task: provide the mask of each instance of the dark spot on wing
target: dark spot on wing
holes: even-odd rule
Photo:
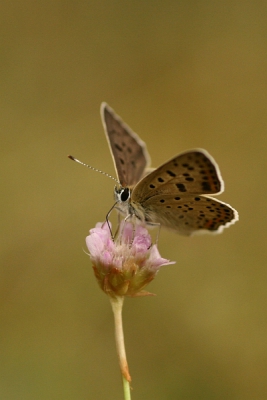
[[[209,183],[205,181],[202,182],[202,187],[203,191],[209,191],[207,192],[211,191],[211,187]]]
[[[176,184],[177,187],[180,192],[186,192],[187,191],[184,184],[180,183]]]
[[[165,171],[172,177],[175,177],[177,175],[175,173],[169,170]]]
[[[123,150],[116,142],[115,145],[114,145],[116,149],[120,151],[121,153]]]

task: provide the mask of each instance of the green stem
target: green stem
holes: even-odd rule
[[[123,375],[122,377],[123,381],[124,397],[125,400],[131,400],[131,392],[130,383]]]
[[[119,363],[122,375],[124,392],[124,400],[131,400],[130,386],[131,376],[130,376],[127,362],[124,341],[123,327],[122,320],[122,309],[124,297],[118,297],[114,298],[110,297],[110,299],[114,316],[115,330],[115,335],[116,347],[119,360]]]

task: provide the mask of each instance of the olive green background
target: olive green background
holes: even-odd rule
[[[99,114],[100,101],[107,101],[146,142],[155,167],[187,148],[206,148],[219,164],[227,189],[219,198],[239,210],[240,221],[220,235],[186,238],[161,230],[159,249],[162,256],[176,261],[176,265],[163,267],[149,288],[157,297],[126,299],[124,307],[125,336],[133,389],[132,400],[237,400],[259,400],[267,398],[267,293],[266,242],[267,10],[266,1],[109,1],[3,1],[0,6],[1,208],[0,398],[6,400],[48,400],[123,399],[114,341],[112,312],[108,299],[98,288],[85,247],[85,237],[96,222],[103,221],[113,202],[113,181],[71,162],[67,157],[69,153],[94,166],[115,175]]]

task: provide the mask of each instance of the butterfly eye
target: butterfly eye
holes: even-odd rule
[[[125,188],[124,190],[123,188],[120,194],[120,199],[122,202],[126,202],[130,197],[130,192],[129,188]]]

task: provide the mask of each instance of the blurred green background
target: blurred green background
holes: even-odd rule
[[[115,175],[99,114],[100,103],[105,100],[146,142],[155,167],[180,152],[195,147],[206,148],[219,164],[227,191],[218,198],[229,203],[240,212],[240,221],[220,235],[185,238],[163,230],[158,244],[162,256],[176,261],[176,265],[164,267],[148,289],[158,295],[150,298],[126,299],[124,307],[125,336],[133,389],[132,400],[154,399],[218,400],[225,399],[259,400],[267,398],[266,188],[267,68],[267,9],[265,1],[83,1],[2,1],[0,6],[1,118],[1,225],[0,398],[6,400],[50,400],[123,399],[114,341],[112,312],[108,299],[97,286],[85,248],[85,237],[97,221],[102,221],[113,202],[113,181],[79,166],[67,159],[69,153],[94,166]]]

